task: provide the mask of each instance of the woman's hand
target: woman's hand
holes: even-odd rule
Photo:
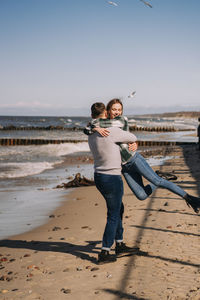
[[[136,151],[138,147],[138,146],[137,142],[133,142],[135,143],[131,143],[127,144],[129,145],[129,150],[132,151]]]
[[[94,133],[96,130],[101,136],[105,137],[109,136],[109,132],[110,133],[108,129],[104,128],[103,128],[97,127],[99,128],[93,128]]]

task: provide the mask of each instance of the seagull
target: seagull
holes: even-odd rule
[[[136,92],[137,91],[133,91],[129,96],[128,94],[128,98],[133,98]]]
[[[110,5],[117,6],[119,5],[115,2],[111,1],[107,1]]]
[[[153,6],[149,3],[143,0],[139,0],[142,2],[146,5],[150,7],[151,9],[152,7]]]

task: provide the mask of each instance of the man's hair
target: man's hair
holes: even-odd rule
[[[92,118],[97,118],[104,112],[105,108],[105,107],[104,103],[100,102],[98,102],[94,103],[91,107],[91,114]]]

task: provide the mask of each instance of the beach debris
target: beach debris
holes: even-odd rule
[[[112,274],[111,274],[107,272],[107,273],[106,277],[109,278],[113,277],[112,276]]]
[[[91,269],[91,266],[89,265],[84,268],[86,269]]]
[[[100,269],[97,267],[93,267],[93,269],[92,267],[90,271],[96,271]]]
[[[53,214],[48,216],[50,217],[48,218],[55,218],[55,215]]]
[[[152,8],[152,5],[146,1],[144,0],[139,0],[142,2],[147,6],[151,8]]]
[[[56,226],[54,227],[53,227],[52,231],[56,231],[61,230],[61,227]]]
[[[5,257],[4,257],[0,259],[0,262],[5,262],[9,260]]]
[[[119,5],[115,2],[111,1],[107,1],[107,3],[114,6],[118,6]]]
[[[26,267],[28,268],[26,269],[31,269],[35,268],[35,265],[30,265]]]
[[[133,98],[136,93],[136,91],[133,91],[129,96],[128,94],[128,98]]]
[[[13,273],[14,272],[10,271],[6,274],[10,275],[13,274]]]
[[[74,178],[74,179],[70,181],[67,183],[62,183],[61,185],[57,185],[56,188],[68,188],[77,187],[86,186],[90,186],[94,185],[94,180],[89,179],[83,176],[82,178],[80,173],[77,173]]]
[[[30,257],[32,255],[28,254],[25,254],[24,257]]]
[[[71,270],[68,268],[66,268],[62,271],[65,272],[69,272]]]
[[[97,294],[101,293],[98,291],[93,292],[96,294]]]
[[[61,291],[62,292],[66,294],[67,294],[71,293],[71,290],[69,289],[62,288]]]

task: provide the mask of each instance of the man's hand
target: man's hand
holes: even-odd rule
[[[138,146],[137,142],[133,142],[135,143],[131,143],[127,144],[129,145],[129,150],[132,151],[136,151],[138,147]]]
[[[103,128],[97,127],[99,128],[93,128],[94,133],[96,130],[101,136],[105,137],[109,136],[109,132],[110,133],[108,129],[104,128]]]

